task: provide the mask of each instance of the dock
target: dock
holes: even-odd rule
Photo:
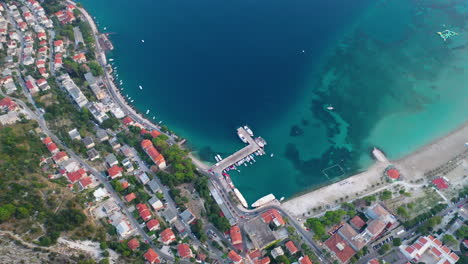
[[[263,154],[265,154],[263,148],[242,126],[237,129],[238,134],[243,136],[246,140],[248,145],[227,157],[223,159],[211,167],[212,171],[218,175],[220,175],[226,169],[247,157],[255,152],[259,151]]]

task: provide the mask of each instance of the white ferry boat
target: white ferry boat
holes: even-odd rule
[[[252,207],[259,207],[265,205],[265,204],[270,202],[276,199],[274,195],[273,194],[269,194],[261,198],[252,204]]]
[[[234,193],[242,205],[243,206],[246,208],[248,208],[248,206],[247,202],[243,196],[237,188],[235,188],[234,191]]]

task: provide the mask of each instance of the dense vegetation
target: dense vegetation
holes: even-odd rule
[[[11,229],[11,223],[14,223],[14,230],[20,233],[28,233],[39,239],[39,244],[45,246],[55,243],[61,232],[73,231],[85,224],[86,217],[82,212],[82,208],[72,199],[65,199],[67,190],[60,190],[59,186],[47,181],[39,165],[40,157],[50,155],[47,150],[33,130],[37,126],[34,122],[29,121],[0,129],[0,222],[3,229]]]
[[[346,211],[339,209],[335,211],[327,211],[324,216],[323,216],[319,218],[311,218],[307,219],[306,224],[307,227],[313,230],[315,239],[325,241],[329,236],[326,231],[326,227],[328,227],[339,223],[342,219],[347,213]]]

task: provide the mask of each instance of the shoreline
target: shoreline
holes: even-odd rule
[[[418,179],[425,179],[424,172],[434,168],[450,160],[454,157],[467,149],[464,143],[468,142],[468,122],[465,122],[456,129],[445,135],[435,139],[421,147],[397,160],[386,162],[381,162],[377,161],[365,171],[351,176],[333,183],[306,191],[287,199],[282,205],[289,213],[298,217],[309,213],[314,209],[332,207],[343,202],[339,199],[348,200],[357,198],[376,191],[380,188],[390,184],[383,179],[383,173],[386,167],[391,164],[401,171],[403,179],[401,182],[406,183],[413,182]]]

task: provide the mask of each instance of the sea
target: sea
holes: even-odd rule
[[[188,141],[188,146],[203,160],[213,164],[215,153],[225,157],[244,146],[236,134],[236,127],[249,125],[254,133],[267,141],[266,156],[257,157],[255,163],[239,167],[240,171],[229,172],[235,185],[250,203],[267,194],[289,198],[306,191],[352,175],[366,169],[374,162],[370,154],[373,147],[378,147],[392,160],[399,159],[468,121],[468,32],[467,27],[468,1],[464,0],[254,0],[221,1],[217,0],[81,0],[102,31],[108,33],[115,49],[109,53],[124,95],[131,97],[132,103],[143,114],[149,109],[148,118],[167,126]],[[442,36],[451,32],[457,33],[444,40]]]

